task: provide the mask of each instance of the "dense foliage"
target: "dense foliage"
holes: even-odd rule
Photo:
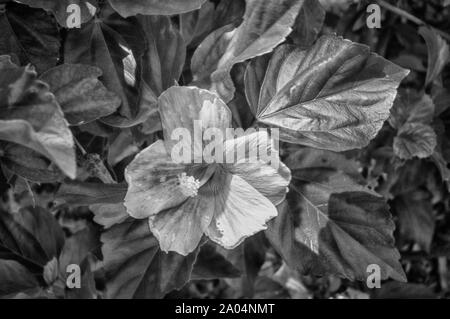
[[[450,1],[373,1],[381,7],[381,29],[366,25],[368,1],[302,0],[0,0],[0,296],[28,298],[224,298],[335,298],[446,297],[450,280],[446,265],[450,247],[450,136],[450,75],[449,68]],[[244,165],[239,161],[222,170],[213,165],[201,166],[203,179],[181,179],[179,173],[198,169],[172,163],[168,154],[173,147],[170,137],[175,128],[190,126],[198,118],[220,128],[278,128],[281,149],[272,151],[283,161],[276,170],[260,157],[256,164]],[[381,283],[380,289],[368,289],[369,265],[379,266]],[[80,267],[80,288],[72,288],[73,264]],[[270,137],[256,132],[249,143],[257,143]],[[179,192],[180,179],[193,193]],[[232,145],[242,143],[239,138],[225,142]]]

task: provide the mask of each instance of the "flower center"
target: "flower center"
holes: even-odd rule
[[[198,190],[201,186],[200,181],[196,179],[192,176],[189,176],[184,172],[179,175],[178,176],[179,186],[182,193],[186,196],[193,197],[197,196],[198,192]]]

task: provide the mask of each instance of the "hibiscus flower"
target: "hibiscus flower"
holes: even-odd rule
[[[276,206],[284,200],[291,177],[289,169],[280,161],[277,167],[271,161],[250,151],[262,144],[278,156],[278,152],[273,147],[267,132],[260,131],[223,141],[223,158],[240,147],[245,146],[245,154],[237,152],[232,163],[209,163],[194,161],[190,163],[181,163],[173,160],[172,150],[176,143],[172,138],[172,133],[178,128],[186,128],[194,135],[194,120],[203,121],[202,129],[217,128],[224,132],[231,126],[231,112],[225,103],[214,93],[194,87],[172,87],[163,93],[158,101],[165,141],[159,140],[140,152],[126,169],[125,174],[128,186],[125,204],[128,214],[137,219],[148,218],[150,229],[159,242],[162,250],[166,252],[171,251],[186,255],[195,250],[204,235],[227,249],[235,248],[246,238],[267,228],[266,222],[278,215]],[[193,149],[201,149],[204,143],[193,140]]]

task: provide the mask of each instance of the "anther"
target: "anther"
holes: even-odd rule
[[[200,181],[196,179],[192,176],[189,176],[184,172],[179,175],[178,176],[179,186],[182,193],[186,196],[193,197],[197,196],[198,192],[198,190],[200,187]]]

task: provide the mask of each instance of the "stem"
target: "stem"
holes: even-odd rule
[[[83,156],[85,156],[87,153],[83,146],[81,144],[75,137],[75,135],[73,138],[76,145],[79,149]]]
[[[426,24],[425,22],[411,14],[383,0],[378,0],[379,5],[384,8],[403,17],[419,25],[423,25]]]
[[[103,183],[108,184],[115,184],[116,182],[109,171],[106,167],[103,161],[98,154],[86,154],[88,155],[84,156],[84,160],[82,164],[85,169],[93,176],[99,178]]]
[[[404,10],[393,5],[392,5],[384,0],[377,0],[378,4],[382,7],[416,24],[420,26],[425,25],[427,25],[427,23],[411,14]],[[433,27],[434,30],[440,35],[448,41],[450,41],[450,35],[443,31]]]
[[[88,154],[84,148],[78,140],[74,136],[74,140],[82,155],[81,159],[80,157],[81,164],[90,174],[92,176],[99,178],[103,183],[108,184],[112,184],[116,183],[116,182],[98,154]]]

